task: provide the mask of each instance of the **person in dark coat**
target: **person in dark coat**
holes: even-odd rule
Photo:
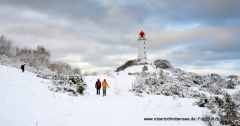
[[[97,83],[96,81],[95,87],[97,90],[97,95],[100,95],[101,83],[99,79],[98,79]]]
[[[24,72],[25,64],[24,64],[22,65],[21,66],[22,72]]]

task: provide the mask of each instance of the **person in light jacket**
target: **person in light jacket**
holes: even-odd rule
[[[105,78],[104,81],[102,83],[103,96],[103,97],[107,95],[106,94],[107,87],[110,88],[107,83]]]

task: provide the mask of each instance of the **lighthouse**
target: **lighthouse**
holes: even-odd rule
[[[144,64],[148,64],[147,53],[146,47],[146,43],[147,39],[145,37],[145,33],[141,30],[140,34],[139,32],[138,45],[138,64],[143,65]]]

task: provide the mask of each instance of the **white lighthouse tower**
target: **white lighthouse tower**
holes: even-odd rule
[[[139,32],[138,45],[138,64],[143,65],[143,64],[147,64],[148,63],[147,54],[146,47],[146,43],[147,39],[145,37],[145,33],[141,30],[140,34]]]

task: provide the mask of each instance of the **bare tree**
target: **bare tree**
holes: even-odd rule
[[[56,71],[58,75],[58,77],[62,74],[66,74],[67,72],[66,67],[66,63],[59,61],[60,62],[56,62]]]
[[[78,68],[74,68],[73,70],[74,76],[76,74],[81,75],[81,70]]]
[[[84,74],[82,75],[87,76],[89,75],[89,72],[88,71],[84,71]]]
[[[11,40],[6,38],[5,36],[1,35],[0,38],[0,55],[4,55],[4,54],[8,56],[13,56],[13,55],[12,41]]]
[[[72,74],[73,72],[71,66],[69,64],[65,64],[67,65],[65,66],[67,74]]]
[[[37,69],[37,70],[41,69],[48,68],[48,67],[50,63],[50,52],[42,46],[37,46],[36,50],[33,50],[29,49],[26,47],[22,49],[16,48],[17,56],[22,62],[28,63],[30,67],[33,67]]]
[[[99,74],[95,71],[91,73],[93,76],[97,76]]]

